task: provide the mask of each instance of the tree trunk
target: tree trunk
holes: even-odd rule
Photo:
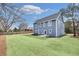
[[[73,34],[74,38],[76,35],[76,31],[75,22],[75,18],[74,20],[75,16],[75,10],[73,8],[72,12],[72,16],[73,26]],[[74,6],[74,2],[72,5]]]
[[[73,36],[75,37],[76,36],[76,32],[75,21],[73,19]]]

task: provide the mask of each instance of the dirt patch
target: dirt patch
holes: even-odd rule
[[[6,54],[6,39],[5,35],[0,35],[0,56],[5,56]]]

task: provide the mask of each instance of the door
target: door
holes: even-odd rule
[[[45,29],[44,34],[47,35],[47,31]]]

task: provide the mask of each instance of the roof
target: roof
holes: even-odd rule
[[[35,21],[35,23],[42,22],[48,20],[52,20],[50,19],[55,20],[56,20],[57,16],[58,18],[59,13],[60,12],[54,14],[43,18]]]

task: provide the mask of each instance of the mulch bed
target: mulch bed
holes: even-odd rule
[[[0,56],[5,56],[6,54],[6,39],[5,35],[0,35]]]

